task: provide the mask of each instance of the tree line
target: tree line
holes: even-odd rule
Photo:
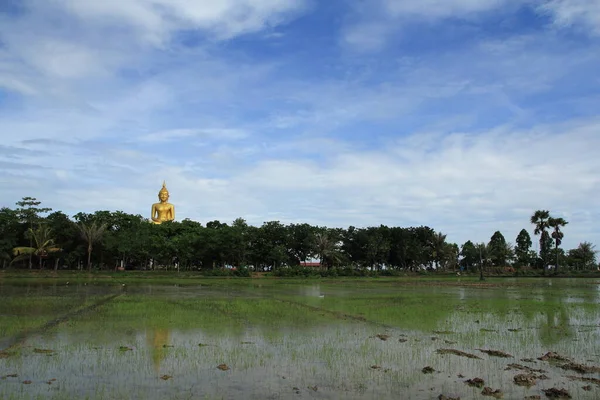
[[[177,268],[181,270],[237,270],[274,271],[282,275],[315,259],[323,270],[367,271],[384,274],[396,271],[479,271],[482,276],[484,269],[536,269],[545,272],[551,264],[557,272],[559,266],[573,270],[597,269],[595,246],[588,242],[580,243],[577,248],[566,251],[560,247],[564,235],[561,229],[568,224],[563,218],[553,218],[547,210],[538,210],[531,217],[535,235],[539,235],[539,252],[532,250],[532,240],[526,229],[521,230],[512,246],[498,230],[493,234],[488,243],[466,242],[460,246],[446,241],[446,235],[427,226],[411,227],[365,227],[331,228],[303,223],[285,225],[277,221],[269,221],[258,227],[249,225],[241,217],[229,224],[214,220],[203,224],[188,219],[155,225],[143,217],[118,211],[97,211],[93,213],[77,213],[71,218],[62,212],[45,207],[36,198],[24,197],[14,208],[4,207],[0,209],[0,255],[3,267],[63,269],[112,269],[116,268],[135,269]]]

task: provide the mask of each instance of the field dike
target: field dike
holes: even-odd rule
[[[37,328],[28,330],[20,333],[10,338],[0,342],[0,354],[5,354],[10,353],[10,350],[20,345],[30,337],[34,335],[43,333],[48,330],[62,323],[66,322],[70,319],[85,313],[90,312],[122,295],[124,293],[117,293],[105,297],[92,304],[70,311],[63,315],[49,321]]]

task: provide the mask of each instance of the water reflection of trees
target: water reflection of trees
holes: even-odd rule
[[[545,318],[539,328],[539,338],[541,343],[546,347],[554,346],[561,341],[571,339],[575,336],[575,332],[570,320],[569,314],[566,308],[565,304],[558,303],[555,307],[549,308],[545,311]]]

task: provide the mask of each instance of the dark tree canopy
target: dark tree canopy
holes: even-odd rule
[[[488,244],[468,241],[461,245],[447,242],[447,236],[427,226],[401,227],[387,226],[332,228],[301,223],[284,224],[279,221],[266,221],[260,226],[251,226],[241,217],[229,223],[213,220],[205,224],[187,219],[154,224],[141,216],[118,211],[99,210],[93,213],[77,213],[72,218],[59,211],[44,215],[51,211],[34,198],[24,198],[14,210],[6,207],[0,209],[0,258],[3,267],[27,267],[27,263],[13,262],[14,248],[34,248],[35,232],[39,241],[42,233],[52,236],[46,238],[52,251],[32,250],[29,259],[35,258],[42,268],[100,269],[143,269],[170,268],[211,271],[249,268],[258,271],[283,271],[313,263],[329,271],[341,269],[386,274],[395,271],[455,271],[458,267],[471,272],[483,271],[483,267],[493,266],[502,268],[510,264],[513,258],[513,249],[498,230],[492,235]],[[538,211],[532,216],[541,245],[540,259],[547,261],[556,257],[571,268],[592,268],[595,261],[595,252],[592,245],[585,242],[576,249],[565,252],[558,248],[566,221],[550,217],[550,212]],[[531,239],[525,229],[517,237],[514,252],[517,265],[525,267],[534,264],[531,248]],[[49,228],[32,231],[32,224]],[[36,259],[36,251],[43,256]]]
[[[514,249],[516,260],[517,266],[529,266],[532,262],[530,251],[533,243],[529,234],[526,229],[522,229],[519,233],[516,239],[516,245]]]

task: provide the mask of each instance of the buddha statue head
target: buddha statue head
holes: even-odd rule
[[[167,182],[163,181],[163,185],[158,194],[158,197],[161,202],[161,203],[165,203],[168,201],[169,197],[169,193],[166,187],[166,183]]]

